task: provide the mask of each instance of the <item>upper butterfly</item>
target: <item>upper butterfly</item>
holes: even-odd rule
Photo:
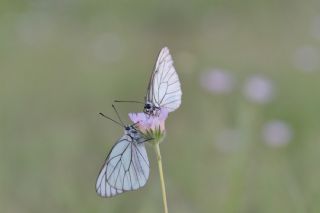
[[[148,84],[147,93],[145,97],[144,113],[151,115],[159,115],[160,110],[164,108],[169,112],[175,111],[179,107],[181,103],[181,98],[182,94],[181,87],[178,75],[173,65],[173,60],[168,48],[164,46],[161,50],[159,54]]]

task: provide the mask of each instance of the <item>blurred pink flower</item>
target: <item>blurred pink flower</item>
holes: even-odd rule
[[[314,47],[310,46],[305,46],[298,48],[294,53],[293,60],[294,66],[298,69],[305,72],[311,72],[317,70],[315,69],[320,69],[320,53],[318,49]]]
[[[201,73],[200,82],[202,87],[207,90],[213,93],[218,94],[226,94],[231,92],[234,87],[234,80],[232,76],[232,75],[225,71],[220,69],[214,69],[210,71],[202,74]]]
[[[251,77],[246,81],[244,89],[244,94],[248,100],[254,102],[254,103],[263,104],[267,103],[271,101],[274,95],[274,91],[272,83],[270,80],[264,77],[259,75],[256,75]]]
[[[274,121],[267,122],[263,127],[262,132],[262,136],[265,143],[273,147],[280,147],[285,145],[289,143],[293,136],[293,133],[291,128],[288,124],[283,121],[279,120],[272,120]]]
[[[137,123],[137,125],[140,131],[144,133],[152,131],[157,131],[164,132],[165,130],[165,121],[168,115],[168,111],[166,109],[162,108],[160,111],[160,112],[159,116],[148,115],[143,112],[135,113],[129,113],[129,118],[133,121],[131,122]]]

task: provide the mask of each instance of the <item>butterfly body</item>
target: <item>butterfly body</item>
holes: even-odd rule
[[[128,136],[132,139],[132,143],[139,143],[139,140],[143,139],[143,137],[141,135],[134,126],[135,125],[131,125],[129,126],[125,126],[124,132],[125,133],[123,134]]]
[[[148,115],[157,116],[159,115],[161,108],[156,106],[156,105],[149,101],[147,101],[144,106],[143,112]]]

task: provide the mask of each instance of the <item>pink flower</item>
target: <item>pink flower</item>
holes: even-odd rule
[[[263,127],[262,132],[262,136],[266,144],[271,146],[274,147],[281,147],[287,144],[292,140],[293,136],[293,132],[290,126],[290,125],[283,121],[279,120],[274,120],[267,122]]]
[[[160,110],[160,114],[157,116],[148,115],[143,112],[135,113],[129,113],[129,118],[133,121],[131,122],[137,123],[137,125],[140,131],[144,133],[160,131],[161,133],[165,131],[165,121],[168,115],[168,111],[164,108]]]
[[[249,101],[259,104],[264,104],[268,103],[273,99],[274,95],[274,88],[272,82],[272,81],[265,77],[260,75],[254,75],[249,78],[246,82],[244,88],[244,94]]]
[[[200,82],[202,87],[207,90],[215,94],[227,94],[231,92],[233,90],[234,86],[234,80],[232,75],[226,71],[219,69],[214,69],[210,71],[205,73],[201,74]]]

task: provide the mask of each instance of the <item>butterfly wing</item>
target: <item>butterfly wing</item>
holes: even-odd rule
[[[135,190],[145,185],[148,179],[149,175],[149,163],[144,143],[138,143],[129,136],[125,134],[113,147],[108,156],[106,161],[101,170],[97,180],[96,186],[96,190],[99,195],[105,197],[111,197],[127,191]]]
[[[173,65],[173,60],[168,48],[164,47],[160,52],[153,72],[150,79],[147,92],[146,100],[151,102],[157,107],[162,108],[166,108],[170,112],[174,111],[180,106],[181,102],[181,98],[182,94],[181,87],[178,75]]]
[[[103,197],[112,197],[117,195],[123,193],[123,190],[119,189],[117,189],[113,187],[106,181],[105,176],[106,170],[106,166],[103,166],[98,177],[96,185],[96,190],[97,194],[98,194]]]

